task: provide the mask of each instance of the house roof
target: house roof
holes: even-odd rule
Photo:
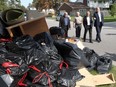
[[[90,8],[82,3],[78,2],[67,2],[69,3],[64,3],[60,6],[59,10],[64,4],[66,4],[73,9],[79,9],[83,8],[88,9]]]

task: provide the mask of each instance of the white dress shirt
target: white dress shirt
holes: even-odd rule
[[[90,25],[90,17],[87,17],[87,25]]]
[[[99,21],[102,22],[101,15],[100,11],[99,13],[98,11]]]

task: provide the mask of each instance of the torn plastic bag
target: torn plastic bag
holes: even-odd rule
[[[31,82],[35,84],[40,84],[45,86],[48,85],[51,87],[52,84],[50,84],[56,80],[56,78],[55,78],[51,75],[50,75],[46,72],[44,72],[36,67],[34,66],[28,66],[31,68],[29,72],[28,77]]]
[[[98,72],[103,74],[106,73],[107,73],[111,70],[112,66],[112,60],[109,58],[102,56],[100,56],[97,62],[97,70]]]
[[[78,48],[76,44],[68,43],[70,42],[65,42],[57,40],[57,41],[54,42],[55,45],[60,55],[63,57],[64,61],[68,63],[70,67],[76,68],[80,68],[80,66],[84,65],[86,67],[90,66],[90,65],[84,54],[84,52],[80,49]]]
[[[86,68],[90,69],[89,70],[97,68],[96,67],[96,66],[99,56],[96,52],[95,54],[95,51],[86,47],[83,49],[85,55],[91,66]]]
[[[10,87],[13,81],[14,81],[13,76],[12,78],[9,74],[5,74],[1,76],[0,77],[0,87]]]
[[[67,68],[69,69],[63,68],[61,70],[61,74],[58,76],[57,83],[63,86],[60,87],[64,86],[69,87],[75,87],[76,86],[76,82],[81,80],[82,78],[83,80],[83,77],[79,72],[77,69]]]

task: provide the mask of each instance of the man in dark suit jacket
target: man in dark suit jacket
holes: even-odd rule
[[[65,30],[65,37],[68,37],[68,31],[70,27],[70,20],[68,16],[68,13],[66,11],[63,16],[60,18],[59,23],[59,27],[60,27]]]
[[[96,32],[97,32],[96,36],[96,40],[97,42],[101,42],[101,35],[100,35],[102,27],[104,23],[104,17],[102,11],[101,13],[99,6],[98,8],[97,6],[96,11],[94,14],[94,25],[96,28]]]
[[[87,11],[86,15],[83,19],[83,24],[85,29],[84,33],[84,37],[83,38],[85,43],[86,40],[86,35],[88,30],[89,32],[89,42],[92,43],[92,31],[93,21],[91,16],[90,15],[90,11]]]

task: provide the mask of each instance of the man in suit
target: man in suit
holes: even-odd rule
[[[63,16],[60,18],[59,23],[59,28],[60,26],[63,30],[64,28],[65,33],[65,37],[68,37],[68,31],[70,27],[70,20],[67,12],[65,12]]]
[[[101,35],[101,30],[104,23],[104,17],[102,11],[101,13],[99,6],[98,8],[97,6],[96,11],[93,16],[94,16],[94,25],[96,28],[96,34],[97,32],[96,36],[96,40],[97,42],[101,42],[101,37],[100,33]]]
[[[90,15],[90,11],[87,11],[86,15],[83,19],[83,24],[85,29],[84,34],[84,38],[83,36],[84,43],[86,40],[86,36],[88,30],[89,32],[89,42],[92,43],[93,43],[92,40],[92,31],[93,21],[91,16]]]

